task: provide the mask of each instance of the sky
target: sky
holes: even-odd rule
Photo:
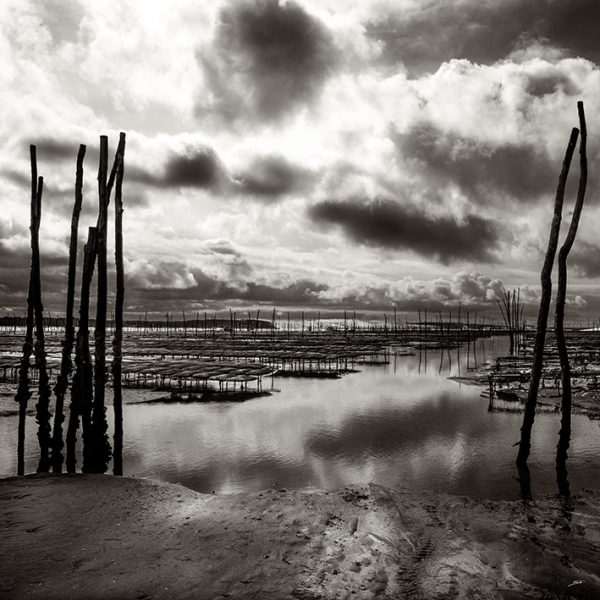
[[[600,91],[600,4],[595,0],[233,0],[207,2],[135,0],[4,0],[0,4],[0,148],[0,315],[24,313],[29,264],[29,144],[37,144],[38,170],[46,181],[40,234],[45,309],[63,312],[76,154],[80,143],[86,144],[84,203],[79,229],[80,245],[96,220],[99,135],[108,135],[112,157],[120,131],[126,132],[124,240],[127,314],[259,308],[374,311],[457,310],[494,313],[501,289],[520,287],[527,313],[534,316],[539,302],[539,275],[546,247],[558,176],[571,128],[578,125],[576,103],[583,99],[587,113],[590,180],[580,228],[570,259],[567,319],[600,317],[600,260],[598,182]],[[575,155],[567,189],[562,235],[566,232],[576,192],[580,166]]]

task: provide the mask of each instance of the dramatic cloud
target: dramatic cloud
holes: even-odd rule
[[[364,285],[353,283],[331,287],[320,294],[322,303],[341,307],[354,306],[372,310],[385,310],[392,306],[405,311],[415,311],[425,308],[429,310],[444,310],[450,308],[456,308],[459,304],[470,309],[483,310],[496,306],[496,298],[501,298],[504,285],[501,279],[492,279],[479,273],[461,271],[448,278],[439,278],[424,280],[407,277],[391,282],[374,282]],[[536,297],[527,290],[523,289],[522,297],[526,302]]]
[[[128,282],[133,289],[130,295],[130,301],[153,306],[176,301],[181,301],[198,305],[212,305],[216,302],[251,303],[277,305],[289,305],[298,306],[315,304],[318,300],[318,293],[327,289],[327,285],[317,283],[311,280],[299,280],[279,286],[252,282],[234,281],[226,281],[209,275],[198,269],[187,270],[176,264],[160,264],[150,273],[146,272],[143,277],[130,277]]]
[[[163,187],[177,187],[210,188],[216,187],[223,178],[224,170],[215,152],[209,148],[194,149],[190,154],[179,154],[171,155],[166,161],[163,173],[158,175],[139,168],[127,169],[127,177],[135,181],[149,185]]]
[[[61,161],[67,159],[71,159],[75,160],[78,150],[78,145],[47,138],[43,138],[38,140],[32,140],[28,143],[36,145],[38,159],[41,161]]]
[[[405,160],[415,160],[425,171],[425,180],[431,182],[432,175],[436,184],[454,183],[468,196],[480,203],[489,203],[495,201],[498,193],[520,201],[526,202],[552,192],[556,177],[556,167],[544,151],[528,143],[503,143],[494,145],[465,137],[451,131],[444,131],[427,122],[419,122],[410,127],[407,131],[396,135],[394,141]]]
[[[600,277],[600,248],[598,245],[581,240],[577,240],[571,253],[569,259],[569,264],[573,265],[578,273],[586,277]]]
[[[368,35],[383,44],[383,58],[387,63],[396,64],[403,63],[414,76],[434,71],[450,57],[468,59],[481,64],[492,64],[519,50],[535,44],[543,54],[551,56],[555,49],[567,56],[586,58],[600,63],[600,47],[597,41],[597,24],[600,20],[600,5],[594,0],[506,0],[502,2],[467,0],[435,0],[425,3],[416,3],[412,8],[402,7],[390,12],[374,13],[367,27]]]
[[[541,97],[553,94],[557,92],[561,92],[567,95],[574,96],[580,93],[580,89],[573,81],[573,80],[564,73],[558,72],[555,69],[547,68],[537,73],[533,73],[528,76],[526,81],[525,88],[526,93],[536,97]]]
[[[198,111],[211,110],[234,119],[245,113],[262,121],[276,121],[296,107],[309,103],[315,98],[337,61],[333,40],[325,25],[293,1],[273,0],[236,0],[226,4],[220,12],[212,53],[201,49],[197,54],[213,94],[212,102],[199,101]]]
[[[281,156],[262,156],[254,159],[244,171],[234,176],[238,183],[242,192],[250,195],[269,199],[278,197],[303,188],[315,177],[310,171],[293,164]]]
[[[600,44],[596,31],[600,4],[586,0],[240,0],[156,2],[114,0],[109,11],[103,2],[36,0],[0,1],[0,97],[6,118],[1,121],[0,307],[23,311],[29,269],[29,143],[35,143],[45,186],[41,241],[44,266],[44,305],[50,311],[64,310],[64,284],[73,197],[75,159],[80,141],[87,144],[80,240],[97,218],[98,135],[109,134],[111,165],[119,131],[127,131],[124,231],[128,311],[182,311],[208,304],[212,310],[267,304],[307,305],[326,310],[361,306],[373,310],[455,307],[459,301],[489,314],[497,311],[493,297],[501,284],[535,299],[551,217],[553,196],[570,129],[577,124],[576,100],[583,99],[588,114],[590,171],[584,215],[570,261],[569,314],[599,314],[600,296],[585,278],[600,276],[594,239],[599,179],[593,166],[600,156],[593,115],[600,114]],[[572,209],[579,173],[576,154],[567,186],[565,216]],[[457,276],[456,262],[469,271]]]
[[[317,223],[340,226],[346,235],[355,242],[377,247],[409,250],[427,258],[434,258],[444,264],[458,260],[473,260],[483,262],[490,262],[494,260],[492,251],[499,243],[499,228],[494,222],[475,215],[469,215],[461,222],[452,217],[439,217],[431,216],[389,200],[371,202],[347,201],[324,201],[310,208],[309,215]]]

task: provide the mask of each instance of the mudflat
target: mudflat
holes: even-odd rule
[[[205,495],[180,486],[142,479],[87,475],[36,475],[0,480],[0,597],[8,599],[126,599],[301,598],[600,598],[600,492],[589,490],[571,498],[551,497],[530,502],[490,502],[445,495],[418,494],[374,485],[337,490],[293,491],[275,489],[240,495]]]

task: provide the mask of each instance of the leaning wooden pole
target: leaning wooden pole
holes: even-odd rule
[[[52,440],[52,471],[59,474],[62,470],[63,460],[63,433],[62,426],[64,419],[64,399],[68,386],[68,382],[72,369],[72,356],[75,334],[75,330],[73,322],[74,314],[74,305],[75,283],[77,256],[79,218],[82,206],[83,196],[83,165],[86,149],[86,145],[80,145],[77,157],[76,168],[75,199],[72,216],[68,268],[67,298],[65,320],[65,334],[63,342],[60,372],[54,389],[56,400]]]
[[[122,372],[122,348],[124,292],[123,236],[122,228],[123,214],[122,188],[124,172],[125,133],[121,133],[119,143],[120,150],[117,155],[117,169],[115,191],[115,252],[116,274],[115,323],[113,346],[113,362],[112,366],[113,384],[114,433],[113,444],[114,448],[113,455],[113,475],[123,475],[123,469],[122,455],[123,437],[122,388],[121,384]]]
[[[71,401],[68,425],[66,437],[66,468],[69,473],[74,473],[76,469],[76,441],[80,420],[82,425],[83,451],[84,464],[88,463],[91,445],[91,411],[93,400],[93,368],[89,345],[89,316],[90,294],[96,257],[97,229],[91,226],[88,231],[88,237],[84,249],[84,258],[82,274],[81,294],[79,314],[79,325],[76,341],[75,364],[75,372],[73,377]]]
[[[24,475],[25,422],[28,402],[31,395],[29,388],[29,375],[30,361],[33,350],[34,314],[36,301],[34,288],[35,272],[34,257],[36,244],[35,240],[38,234],[37,191],[37,162],[35,158],[36,150],[35,146],[30,146],[31,162],[31,181],[30,220],[30,233],[32,256],[31,260],[30,275],[27,299],[27,312],[25,340],[23,346],[23,352],[19,369],[18,385],[15,400],[19,405],[19,410],[17,444],[17,475]]]
[[[36,205],[36,226],[32,241],[33,288],[34,296],[35,342],[34,348],[35,362],[38,372],[38,401],[36,405],[36,420],[38,424],[38,430],[37,435],[40,448],[40,456],[36,472],[48,472],[50,467],[51,431],[49,406],[51,394],[47,369],[45,345],[43,308],[41,290],[41,272],[39,248],[39,230],[41,218],[43,187],[43,177],[38,177],[37,182]],[[36,160],[36,151],[35,146],[31,146],[30,151],[33,175]]]
[[[96,317],[94,336],[94,400],[92,412],[90,460],[84,463],[85,472],[100,473],[106,472],[110,458],[111,451],[107,433],[108,427],[106,419],[105,396],[106,370],[106,326],[107,304],[107,214],[108,210],[107,181],[108,159],[108,136],[100,136],[100,156],[98,176],[99,209],[98,224],[97,261],[97,294]]]
[[[561,222],[565,188],[571,162],[579,132],[577,128],[573,128],[570,137],[558,182],[554,205],[554,211],[546,254],[540,277],[542,292],[537,322],[537,330],[534,344],[532,368],[528,395],[526,400],[517,459],[517,465],[522,466],[526,464],[530,453],[531,445],[531,432],[534,424],[538,392],[542,373],[544,348],[546,336],[548,317],[552,291],[551,275],[556,253]]]
[[[558,255],[558,286],[555,315],[555,333],[557,346],[561,367],[562,394],[561,413],[561,426],[557,448],[557,465],[566,463],[571,434],[571,413],[572,393],[570,364],[564,330],[564,320],[567,284],[567,260],[576,236],[584,201],[587,183],[587,130],[583,103],[578,101],[578,111],[580,127],[580,175],[577,196],[568,233]]]

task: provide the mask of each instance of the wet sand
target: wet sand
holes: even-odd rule
[[[104,476],[33,476],[0,480],[2,535],[0,539],[0,598],[65,599],[274,598],[596,598],[600,597],[600,492],[587,491],[568,502],[552,497],[535,503],[477,501],[452,496],[416,494],[373,486],[332,491],[297,492],[274,490],[242,495],[203,495],[178,485],[139,479]]]

